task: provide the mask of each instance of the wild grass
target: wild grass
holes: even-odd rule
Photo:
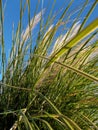
[[[2,1],[0,0],[0,26],[1,30],[0,37],[1,54],[2,72],[2,79],[0,82],[1,91],[0,98],[0,130],[22,130],[63,130],[98,130],[98,52],[98,18],[93,21],[88,25],[86,25],[88,19],[98,2],[97,0],[92,3],[88,11],[85,15],[83,20],[80,21],[81,16],[83,13],[84,9],[88,6],[89,2],[88,0],[84,1],[79,9],[72,12],[69,11],[72,7],[74,0],[70,0],[62,10],[63,11],[52,14],[54,3],[52,7],[52,11],[50,11],[47,17],[43,19],[43,16],[45,16],[46,10],[45,8],[38,13],[39,0],[36,7],[35,14],[33,18],[30,17],[30,0],[27,0],[23,5],[22,0],[20,0],[20,18],[17,29],[16,31],[12,30],[12,46],[9,57],[6,65],[5,54],[4,34],[3,29],[4,24],[3,20],[4,16],[3,10]],[[28,23],[27,27],[24,31],[22,22],[26,6],[28,9]],[[71,19],[71,16],[77,12],[77,14],[72,22],[71,21],[69,29],[67,29],[67,24]],[[35,26],[38,26],[35,36],[34,31]],[[59,13],[60,17],[56,21],[56,23],[54,22],[57,17]],[[37,38],[34,41],[34,36]]]

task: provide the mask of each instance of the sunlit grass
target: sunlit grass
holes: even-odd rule
[[[67,22],[70,21],[72,13],[66,18],[67,14],[69,10],[72,6],[74,0],[70,0],[63,12],[59,12],[60,16],[55,24],[54,22],[59,13],[52,15],[54,4],[52,7],[52,11],[49,12],[48,16],[45,16],[46,10],[45,8],[39,12],[38,11],[39,2],[37,5],[34,17],[32,19],[30,16],[30,0],[27,0],[23,5],[21,0],[20,3],[20,18],[18,26],[16,31],[12,30],[12,47],[10,53],[9,58],[6,66],[5,53],[4,39],[3,26],[3,10],[2,3],[0,3],[0,22],[1,32],[0,38],[2,70],[2,79],[0,82],[0,86],[2,91],[0,95],[0,130],[4,129],[5,130],[17,130],[15,129],[22,130],[20,129],[27,130],[88,130],[98,130],[98,52],[98,18],[91,23],[85,27],[84,26],[95,7],[97,3],[97,0],[93,3],[85,17],[83,21],[80,21],[81,15],[88,4],[88,0],[83,3],[81,8],[78,10],[78,14],[68,29],[67,28]],[[27,28],[23,30],[22,25],[24,10],[25,6],[29,7],[28,8],[28,23]],[[34,29],[37,25],[38,27],[36,34],[36,41],[34,41]],[[47,18],[43,20],[43,15]],[[58,36],[59,30],[60,32]]]

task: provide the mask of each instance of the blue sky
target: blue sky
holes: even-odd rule
[[[19,20],[20,4],[20,0],[7,0],[3,0],[3,5],[4,5],[6,1],[7,1],[5,8],[4,15],[4,32],[5,48],[8,56],[8,54],[9,54],[12,42],[11,40],[12,38],[12,24],[13,26],[13,23],[16,30]],[[42,8],[46,8],[47,10],[46,15],[48,14],[51,9],[52,5],[52,4],[54,0],[40,0],[40,4],[39,6],[38,13],[41,9]],[[61,8],[62,6],[63,8],[67,6],[63,6],[68,4],[67,3],[70,1],[68,0],[56,0],[56,1],[53,12],[58,12]],[[84,0],[74,0],[73,6],[72,6],[71,10],[75,10],[76,9],[80,6],[81,8],[81,4],[86,1]],[[95,9],[89,19],[87,23],[89,23],[97,17],[98,17],[98,4]],[[33,17],[36,6],[38,0],[31,0],[31,18]],[[26,10],[24,15],[23,24],[24,28],[26,27],[28,23],[27,14],[27,10]],[[90,6],[88,6],[85,10],[84,14],[83,15],[86,13]],[[93,3],[96,0],[88,0],[91,2],[89,3]],[[81,17],[83,17],[82,15]]]
[[[20,0],[7,0],[7,3],[5,8],[4,21],[4,28],[5,40],[5,44],[8,50],[9,48],[10,50],[11,42],[12,32],[12,28],[13,22],[16,29],[19,20],[19,16],[20,4]],[[51,10],[51,6],[54,0],[40,0],[40,4],[41,3],[39,7],[39,12],[42,7],[43,6],[43,8],[47,8],[48,6],[48,12],[50,8]],[[60,10],[60,8],[64,6],[64,4],[68,3],[69,0],[56,0],[55,6],[54,9],[55,12],[59,10]],[[37,2],[37,0],[31,0],[31,17],[33,17]],[[88,22],[90,22],[98,16],[98,4],[95,9]],[[73,9],[74,9],[81,5],[81,3],[85,1],[86,0],[74,0]],[[28,22],[27,17],[27,13],[25,13],[25,14],[24,18],[25,17],[23,21],[24,27],[26,26]],[[94,2],[96,0],[90,0],[90,2]],[[3,0],[4,4],[6,0]],[[43,5],[42,4],[43,2]]]

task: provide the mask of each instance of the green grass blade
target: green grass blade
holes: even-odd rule
[[[78,130],[82,130],[76,125],[77,124],[70,119],[66,117],[66,119],[64,115],[64,119],[62,113],[58,110],[54,104],[45,96],[38,92],[38,94],[44,98],[50,105],[55,111],[57,114],[61,115],[62,119],[68,126],[71,130],[74,130],[74,126],[73,128],[74,125],[77,129],[78,127]]]
[[[97,4],[97,1],[95,0],[95,1],[91,7],[91,8],[86,16],[86,17],[81,25],[80,29],[78,30],[81,31],[82,30],[85,24],[89,17],[92,13]]]
[[[66,45],[60,49],[57,53],[52,56],[50,61],[47,63],[46,68],[51,65],[55,60],[56,62],[56,58],[57,59],[61,56],[66,52],[68,51],[68,49],[72,48],[74,46],[79,42],[85,38],[94,31],[98,28],[98,18],[95,20],[83,30],[75,36],[72,40],[67,43],[67,45]]]
[[[4,18],[3,13],[3,6],[2,8],[3,4],[2,6],[2,0],[0,0],[0,25],[1,31],[0,29],[1,37],[0,35],[1,48],[2,48],[1,51],[1,55],[2,59],[1,57],[2,61],[1,60],[2,68],[2,80],[4,80],[5,66],[5,52],[4,39],[4,30],[3,26],[4,22],[4,20],[3,16]]]
[[[74,72],[86,78],[92,80],[90,81],[98,82],[98,78],[87,73],[83,71],[78,69],[66,64],[62,63],[58,61],[56,61],[52,62],[60,65],[63,66],[63,67],[73,71]],[[39,56],[37,57],[43,58],[48,60],[52,60],[43,56]],[[37,56],[36,54],[35,56]]]
[[[86,119],[95,129],[96,130],[98,129],[98,125],[97,127],[87,116],[83,115],[82,115],[85,121]]]
[[[45,124],[49,130],[53,130],[53,129],[49,123],[47,123],[49,122],[43,119],[35,118],[37,119]]]
[[[31,122],[30,124],[29,120],[26,115],[22,112],[21,115],[22,113],[22,121],[23,121],[25,126],[27,130],[30,129],[31,130],[35,130],[34,126],[32,129]]]

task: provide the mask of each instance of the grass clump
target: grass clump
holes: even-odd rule
[[[13,130],[20,129],[29,130],[90,130],[98,130],[98,65],[98,18],[88,25],[85,26],[87,20],[97,4],[97,0],[93,2],[87,13],[81,21],[79,20],[85,9],[88,5],[90,1],[86,0],[82,3],[82,6],[77,10],[74,11],[78,12],[73,21],[71,21],[69,29],[67,29],[68,23],[75,12],[70,12],[71,7],[74,3],[74,0],[70,0],[62,10],[62,11],[57,13],[53,15],[50,11],[47,17],[45,16],[46,9],[42,9],[38,14],[37,11],[39,3],[37,5],[34,17],[30,19],[30,0],[25,1],[23,5],[22,0],[20,0],[20,18],[16,32],[13,30],[12,42],[12,46],[7,64],[6,65],[5,55],[3,25],[3,12],[2,1],[0,1],[0,18],[1,36],[0,37],[1,47],[2,78],[0,82],[1,91],[0,98],[0,129],[9,130],[7,129]],[[22,22],[26,6],[28,9],[28,24],[27,28],[23,32],[23,26]],[[36,35],[36,40],[34,40],[34,28],[37,24],[37,28]],[[46,18],[43,19],[43,14]]]

